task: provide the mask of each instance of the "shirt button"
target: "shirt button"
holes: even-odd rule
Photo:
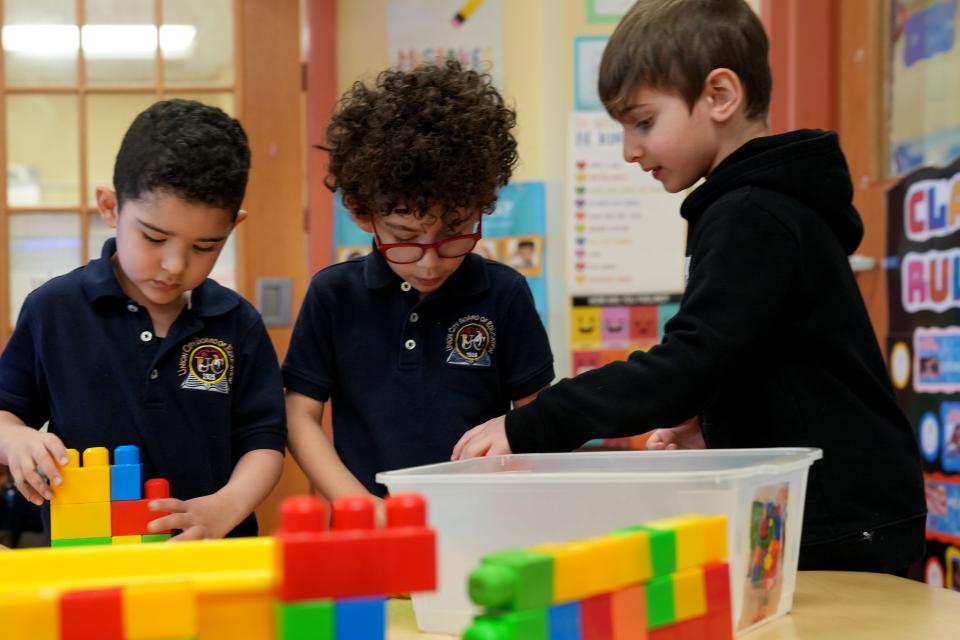
[[[149,331],[144,331],[140,334],[140,338],[142,342],[148,342],[152,340],[153,336],[153,334]]]
[[[411,350],[415,349],[416,345],[415,341],[411,339],[408,339],[404,344],[404,345],[407,350]]]
[[[405,292],[410,291],[412,287],[409,283],[405,281],[401,283],[401,290]]]
[[[150,374],[150,378],[151,380],[155,380],[158,378],[159,374],[157,369],[153,369]]]
[[[139,310],[138,306],[137,306],[133,304],[128,304],[126,308],[127,308],[128,311],[135,313]]]
[[[419,315],[415,312],[414,312],[410,314],[409,319],[410,322],[413,323],[417,322],[419,319]]]

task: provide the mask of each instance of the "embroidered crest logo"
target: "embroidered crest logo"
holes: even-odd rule
[[[179,387],[186,389],[217,392],[227,394],[233,379],[233,352],[232,345],[221,340],[202,338],[191,341],[182,347],[178,371],[178,375],[185,378]]]
[[[485,317],[477,315],[471,315],[460,319],[448,329],[446,341],[447,363],[455,365],[482,367],[491,367],[491,355],[496,347],[496,332],[494,323]]]

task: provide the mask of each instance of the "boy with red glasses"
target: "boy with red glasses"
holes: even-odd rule
[[[551,351],[526,280],[514,269],[471,253],[482,235],[482,216],[494,210],[498,188],[507,184],[516,161],[515,116],[486,76],[449,62],[441,66],[424,65],[410,72],[384,71],[372,86],[357,82],[345,93],[327,130],[328,188],[340,193],[357,226],[374,234],[374,253],[326,268],[314,276],[298,318],[284,365],[290,450],[315,487],[329,499],[360,492],[382,497],[386,490],[375,482],[376,472],[448,460],[452,447],[469,427],[531,401],[554,377]],[[328,399],[333,407],[333,442],[324,434],[320,423]]]

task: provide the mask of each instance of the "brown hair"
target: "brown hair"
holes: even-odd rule
[[[772,82],[768,58],[769,45],[762,23],[751,7],[743,0],[638,0],[618,24],[607,45],[601,60],[598,85],[600,99],[612,117],[618,118],[634,90],[643,87],[679,94],[691,110],[702,93],[707,75],[714,69],[726,67],[738,75],[746,93],[745,113],[748,118],[764,118],[768,112]]]

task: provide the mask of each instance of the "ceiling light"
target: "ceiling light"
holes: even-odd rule
[[[2,30],[3,47],[6,52],[41,58],[62,58],[75,56],[81,42],[86,57],[94,59],[144,59],[153,57],[157,44],[157,29],[155,25],[135,24],[84,25],[81,32],[76,25],[24,25],[5,25]],[[192,25],[162,25],[159,30],[160,47],[165,58],[185,58],[192,53],[197,28]]]

